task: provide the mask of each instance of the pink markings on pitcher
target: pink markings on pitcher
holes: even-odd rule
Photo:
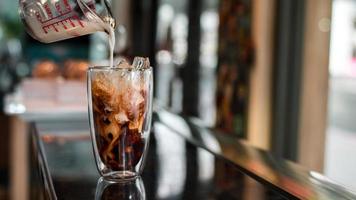
[[[46,12],[49,17],[49,18],[53,18],[53,14],[47,2],[46,4],[45,2],[44,7]]]
[[[42,27],[43,30],[46,35],[48,32],[49,31],[45,30],[49,28],[45,26],[46,27]]]
[[[61,2],[56,2],[55,5],[57,12],[61,14],[63,13],[60,3]]]
[[[52,25],[55,31],[58,32],[58,30],[56,26],[55,25],[54,23],[53,25]],[[55,24],[58,25],[58,23]]]
[[[75,15],[74,17],[73,15],[73,19],[77,20],[80,25],[80,26],[84,28],[84,26],[82,22],[79,18],[79,17]]]
[[[61,21],[61,23],[65,30],[67,29],[67,26],[63,23],[66,21]]]
[[[85,27],[83,23],[77,15],[73,15],[65,19],[49,24],[43,26],[42,28],[44,32],[45,33],[47,34],[50,30],[51,29],[52,29],[57,32],[59,32],[59,31],[58,27],[62,27],[67,30],[68,28],[68,24],[70,24],[73,28],[77,26],[79,25],[84,28]],[[75,24],[76,21],[78,25]]]
[[[63,4],[64,4],[67,10],[67,11],[71,11],[72,9],[69,3],[68,4],[68,0],[63,0]]]
[[[75,28],[75,25],[73,21],[72,22],[71,18],[68,18],[69,21],[73,28],[74,26]]]

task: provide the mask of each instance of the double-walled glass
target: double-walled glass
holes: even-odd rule
[[[100,174],[106,178],[111,179],[130,179],[134,178],[141,173],[147,150],[150,131],[152,111],[152,97],[153,85],[152,68],[141,69],[98,67],[91,67],[88,71],[88,93],[89,117],[93,147],[96,163]]]

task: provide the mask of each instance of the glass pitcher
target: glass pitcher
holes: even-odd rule
[[[109,32],[110,28],[115,28],[115,21],[112,15],[109,4],[106,0],[101,0],[99,3],[94,0],[19,0],[19,13],[23,23],[24,23],[26,30],[33,38],[41,42],[48,43],[84,35],[100,31],[105,31]]]

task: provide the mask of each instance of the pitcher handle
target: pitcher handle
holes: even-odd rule
[[[99,14],[94,11],[82,0],[77,0],[77,2],[79,6],[84,14],[89,20],[93,19],[97,21],[98,23],[99,21],[102,22],[109,23],[114,29],[116,25],[114,20],[112,21],[108,21],[104,18],[102,18]],[[109,16],[108,16],[109,18],[113,19],[112,16],[113,16],[108,2],[106,1],[108,0],[101,0],[101,2],[104,6],[105,7],[105,11],[107,12]]]

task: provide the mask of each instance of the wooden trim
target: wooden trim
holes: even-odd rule
[[[10,146],[10,193],[11,199],[16,200],[24,200],[29,199],[29,172],[28,165],[29,161],[28,154],[28,150],[29,146],[28,141],[28,128],[26,123],[19,118],[14,116],[15,117],[11,117]]]
[[[272,69],[273,63],[274,25],[274,21],[275,0],[265,1],[253,0],[253,19],[252,32],[255,45],[255,63],[251,71],[250,78],[250,91],[248,113],[248,123],[247,127],[248,131],[247,137],[249,143],[255,146],[266,150],[270,148],[271,125],[272,97]]]
[[[303,165],[312,170],[323,171],[324,157],[327,111],[328,85],[328,70],[330,34],[324,22],[328,22],[331,17],[331,12],[332,0],[314,0],[312,1],[306,1],[305,27],[303,65],[302,71],[301,90],[300,102],[301,107],[300,112],[298,155],[298,162]]]

